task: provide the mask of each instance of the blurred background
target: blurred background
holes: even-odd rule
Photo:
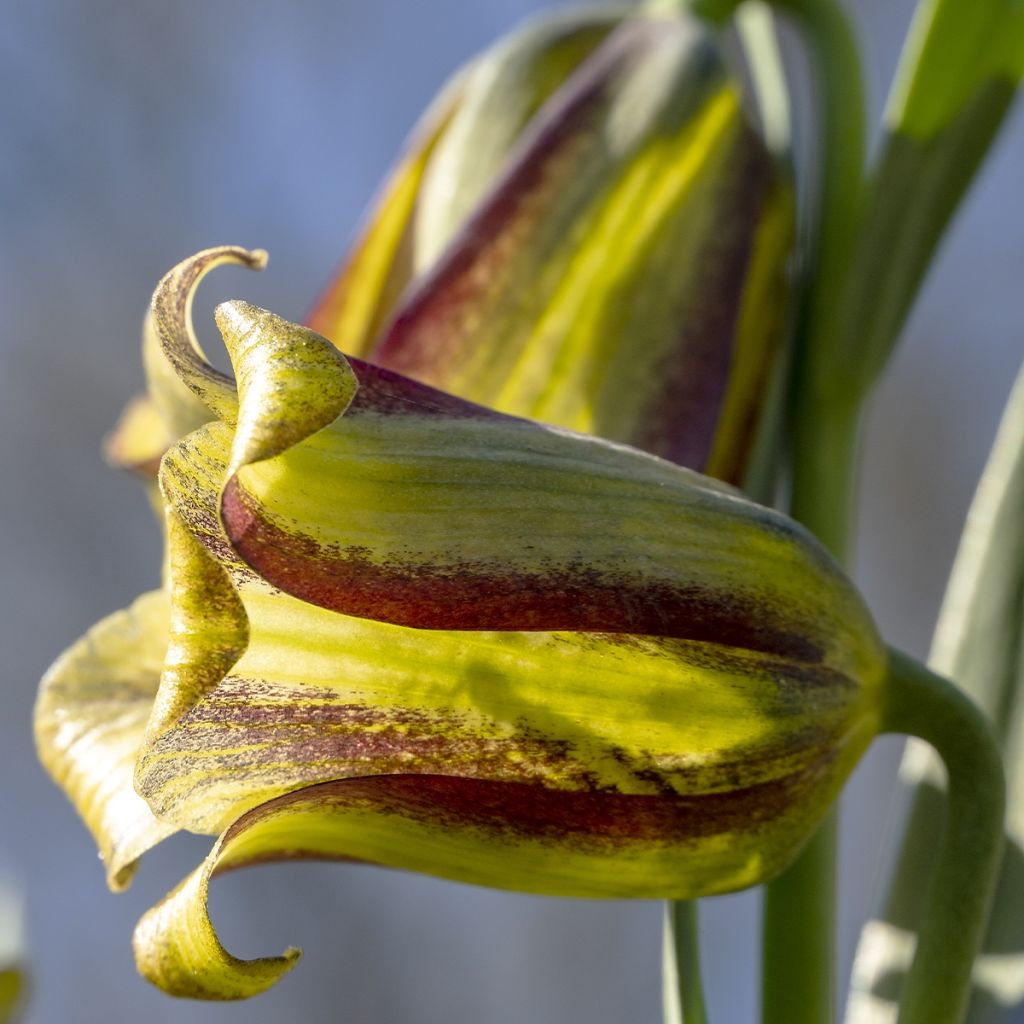
[[[178,836],[147,856],[132,890],[116,898],[107,891],[92,840],[34,758],[30,721],[37,680],[55,656],[94,622],[158,582],[159,535],[137,483],[105,467],[99,444],[126,400],[142,386],[137,333],[153,285],[176,261],[201,248],[226,242],[268,248],[272,262],[263,275],[221,270],[201,294],[197,319],[209,338],[213,303],[240,296],[299,320],[340,258],[369,199],[423,105],[458,63],[545,3],[540,0],[381,0],[115,2],[110,0],[5,0],[0,9],[0,631],[4,667],[0,693],[0,870],[23,892],[25,938],[32,974],[31,1024],[121,1022],[417,1022],[656,1022],[659,1017],[660,906],[563,902],[495,893],[362,867],[306,864],[259,868],[221,878],[213,886],[212,915],[229,950],[243,957],[271,953],[293,943],[305,948],[303,963],[272,992],[246,1005],[184,1004],[164,997],[135,976],[129,940],[136,919],[201,860],[210,840]],[[866,438],[857,576],[890,642],[924,655],[964,513],[1024,348],[1024,217],[1019,190],[1024,158],[1024,110],[1018,107],[945,245],[897,355],[873,402]],[[879,863],[898,745],[882,740],[857,772],[845,802],[840,974],[846,976],[860,925],[875,904]],[[707,901],[705,959],[713,1014],[725,1024],[752,1021],[756,999],[757,897],[748,895]],[[876,120],[912,7],[910,0],[851,0],[850,11],[864,46]],[[796,78],[807,87],[800,52],[793,49]]]

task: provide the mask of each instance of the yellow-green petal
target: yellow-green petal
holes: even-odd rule
[[[220,943],[208,919],[206,905],[209,878],[217,863],[218,854],[226,844],[222,840],[200,868],[139,921],[133,937],[136,964],[143,977],[172,995],[213,1000],[230,1000],[247,998],[265,991],[291,969],[300,955],[297,949],[289,949],[280,957],[243,961],[228,953]]]
[[[3,864],[0,864],[0,1024],[15,1024],[21,1017],[27,1001],[29,985],[28,957],[25,945],[23,917],[24,913],[24,898],[21,886],[8,876]]]
[[[17,1011],[24,1001],[26,990],[26,980],[24,972],[16,967],[7,967],[0,964],[0,1024],[13,1024],[17,1017]]]
[[[158,812],[196,830],[218,831],[245,809],[291,788],[350,775],[419,772],[541,783],[556,788],[690,793],[779,779],[841,749],[859,752],[875,728],[882,657],[875,631],[854,592],[807,534],[720,485],[640,452],[495,414],[353,360],[350,368],[327,341],[245,304],[233,303],[219,318],[238,369],[242,442],[225,424],[209,424],[177,444],[164,461],[161,482],[173,523],[170,570],[179,632],[191,645],[182,665],[211,666],[202,646],[207,639],[225,678],[165,675],[160,701],[177,709],[148,739],[137,782]],[[248,645],[234,663],[207,609],[208,570],[228,574],[244,608]],[[311,385],[305,395],[287,347],[297,345]],[[323,422],[325,394],[345,413],[300,441]],[[248,464],[246,451],[278,453]],[[244,634],[236,606],[232,636]]]
[[[168,361],[158,339],[157,323],[176,322],[189,332],[179,349],[183,359],[190,360],[192,351],[202,353],[191,329],[190,314],[192,298],[201,280],[214,266],[232,263],[262,270],[267,254],[233,247],[221,247],[204,252],[185,262],[163,280],[143,324],[142,354],[148,390],[129,402],[105,442],[105,451],[109,462],[151,481],[155,477],[162,455],[173,442],[213,418],[215,408],[223,415],[233,402],[232,388],[228,380],[201,359],[202,369],[199,376],[189,384]]]
[[[248,619],[249,646],[223,679],[194,696],[192,705],[141,751],[136,784],[162,817],[194,831],[217,833],[244,811],[292,789],[337,778],[398,773],[422,773],[537,784],[560,790],[682,795],[720,792],[780,780],[819,765],[825,790],[855,762],[877,726],[877,682],[853,680],[829,666],[801,664],[765,654],[662,638],[573,633],[426,632],[331,613],[243,578],[238,589]],[[195,606],[190,623],[197,656],[206,637],[201,607]],[[211,654],[221,650],[216,634],[210,633]],[[792,835],[782,834],[778,843],[792,846]]]
[[[105,618],[59,658],[43,679],[35,711],[36,746],[42,763],[70,799],[96,839],[112,890],[122,889],[128,884],[141,854],[178,829],[173,823],[158,821],[133,787],[134,761],[143,737],[159,679],[168,635],[169,605],[167,595],[161,591],[143,595],[129,608]]]
[[[144,356],[152,399],[167,420],[170,435],[178,437],[208,419],[209,415],[201,413],[195,399],[211,414],[230,422],[235,419],[237,404],[234,382],[206,360],[192,326],[191,310],[195,292],[203,278],[215,267],[232,264],[258,270],[265,266],[267,254],[260,250],[251,251],[235,246],[224,246],[203,251],[175,266],[159,283],[153,297],[144,333]],[[183,384],[191,393],[189,403],[183,403],[180,399]]]
[[[149,395],[140,395],[133,398],[125,408],[114,428],[105,440],[104,451],[109,463],[137,474],[147,481],[155,478],[163,454],[175,439],[170,433],[161,414]],[[194,423],[189,429],[194,429],[200,423]],[[210,418],[207,410],[205,420]]]
[[[697,469],[712,463],[736,476],[744,462],[779,327],[786,292],[783,272],[792,237],[792,206],[763,144],[744,119],[737,84],[725,74],[713,37],[694,20],[625,21],[572,75],[537,115],[509,163],[437,262],[403,303],[389,332],[371,354],[373,361],[497,409],[635,444]],[[735,451],[716,453],[725,435]]]
[[[317,302],[306,323],[351,356],[364,357],[391,318],[406,286],[433,263],[455,233],[464,216],[498,173],[516,139],[544,102],[621,17],[608,11],[583,10],[547,16],[502,39],[454,75],[414,128],[410,144],[385,183],[353,250]]]

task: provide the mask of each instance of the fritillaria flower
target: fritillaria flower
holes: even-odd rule
[[[774,876],[796,855],[876,730],[884,652],[857,594],[800,528],[658,455],[736,482],[746,465],[785,307],[783,273],[792,235],[790,196],[745,115],[711,38],[690,20],[598,15],[558,19],[504,42],[459,76],[427,116],[348,263],[310,317],[320,335],[238,302],[218,310],[236,378],[210,368],[193,338],[189,309],[197,280],[218,262],[262,265],[262,254],[213,249],[181,264],[159,285],[143,336],[149,393],[131,406],[110,444],[114,460],[159,479],[168,546],[165,586],[101,622],[57,661],[43,682],[35,720],[40,757],[94,832],[113,889],[127,886],[141,853],[180,828],[220,836],[206,863],[139,924],[135,948],[142,973],[172,993],[230,999],[260,992],[290,966],[294,956],[242,963],[222,949],[206,916],[206,883],[217,870],[292,855],[353,858],[521,891],[584,896],[686,897],[738,889]],[[505,415],[510,413],[642,446],[654,455]]]
[[[243,250],[214,250],[187,261],[165,278],[154,297],[153,325],[169,365],[216,418],[172,445],[159,470],[170,552],[168,586],[102,624],[50,671],[39,700],[39,750],[99,838],[113,883],[123,883],[140,851],[177,828],[220,836],[206,863],[140,922],[134,942],[141,971],[173,993],[230,999],[263,990],[292,964],[294,956],[239,962],[221,947],[206,915],[206,885],[216,871],[256,861],[299,856],[351,858],[519,891],[576,896],[691,898],[755,885],[783,870],[807,840],[878,727],[886,655],[861,600],[824,551],[802,528],[717,482],[637,450],[494,412],[340,353],[320,335],[239,301],[218,307],[217,318],[235,369],[231,380],[204,361],[187,321],[191,294],[204,269],[224,260],[252,261]]]

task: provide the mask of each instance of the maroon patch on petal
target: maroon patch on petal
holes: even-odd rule
[[[357,378],[359,387],[346,416],[368,413],[392,416],[399,415],[437,415],[452,419],[506,419],[510,418],[485,407],[455,396],[414,380],[388,369],[350,357],[346,357]]]
[[[628,633],[721,644],[808,662],[822,661],[823,650],[804,636],[778,621],[772,611],[752,596],[618,577],[589,568],[562,567],[546,574],[501,573],[492,565],[381,565],[370,560],[363,549],[322,550],[312,538],[287,532],[260,514],[258,505],[233,478],[223,492],[221,512],[226,532],[237,553],[266,580],[295,597],[344,614],[421,629]]]
[[[488,781],[437,775],[386,775],[327,782],[288,794],[252,810],[227,830],[225,841],[261,817],[285,811],[289,805],[319,803],[324,812],[371,809],[376,812],[424,821],[441,829],[472,829],[510,840],[518,838],[594,847],[622,846],[637,842],[673,844],[727,833],[748,834],[762,830],[803,803],[828,770],[831,760],[827,757],[808,768],[773,782],[727,792],[695,796],[659,795],[632,795],[552,790],[536,784]]]

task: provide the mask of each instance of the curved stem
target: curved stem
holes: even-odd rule
[[[664,1024],[708,1024],[704,1000],[700,960],[698,904],[694,901],[668,901],[665,908],[663,956],[663,1010]]]
[[[994,738],[980,711],[953,685],[901,653],[890,650],[889,696],[882,729],[917,736],[932,745],[945,763],[948,775],[947,823],[928,890],[926,907],[920,928],[916,954],[906,980],[900,1004],[899,1024],[957,1024],[962,1020],[970,993],[972,966],[983,937],[1002,855],[1005,788],[1001,759]]]

